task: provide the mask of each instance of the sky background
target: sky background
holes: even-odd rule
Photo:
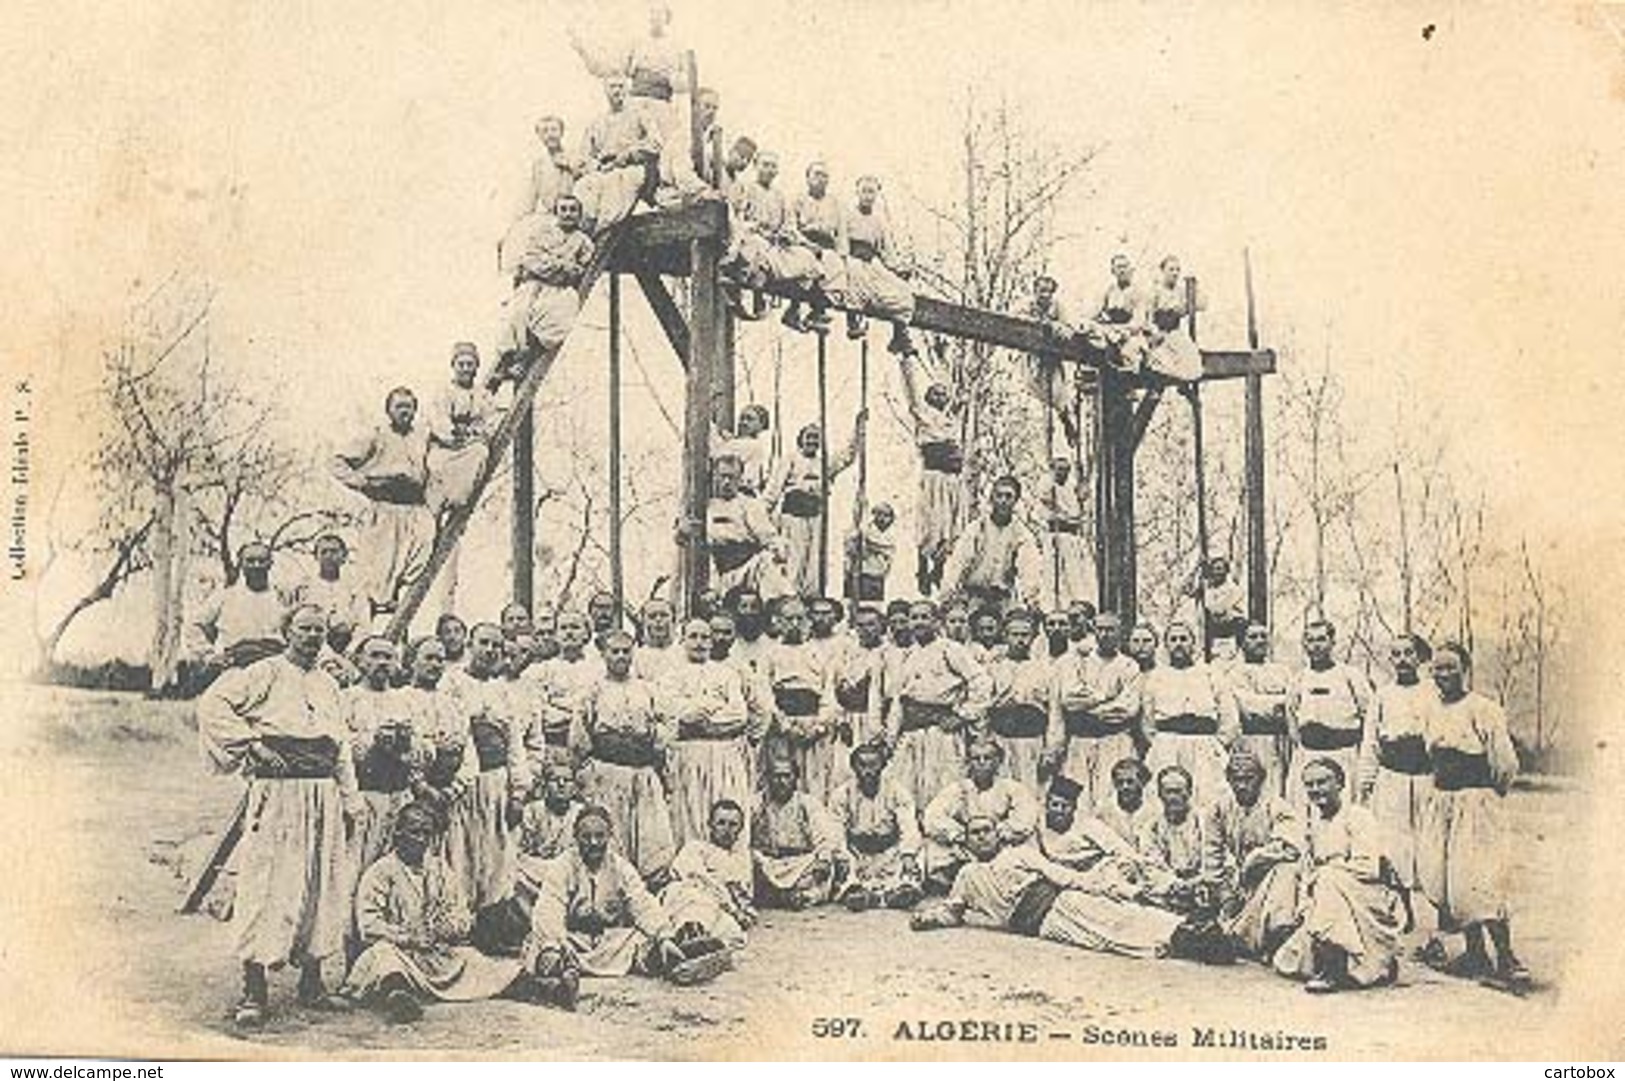
[[[1145,268],[1171,250],[1205,285],[1204,346],[1243,344],[1241,248],[1253,251],[1263,339],[1290,365],[1316,365],[1328,346],[1350,389],[1349,414],[1376,439],[1399,419],[1441,431],[1485,480],[1497,524],[1528,531],[1578,566],[1617,547],[1625,214],[1625,14],[1593,6],[831,2],[675,5],[674,35],[698,51],[702,81],[722,91],[724,126],[780,151],[791,190],[808,158],[826,157],[843,192],[860,172],[880,174],[895,213],[948,200],[961,182],[955,150],[966,99],[1007,101],[1031,130],[1062,148],[1101,148],[1063,213],[1052,268],[1075,304],[1098,291],[1113,251],[1130,250]],[[46,388],[47,417],[32,424],[37,475],[48,478],[80,449],[99,347],[116,334],[131,301],[178,268],[215,282],[214,354],[287,405],[289,438],[328,442],[372,421],[390,384],[439,385],[453,340],[487,341],[503,288],[493,257],[533,151],[531,122],[544,111],[565,115],[573,142],[602,99],[566,43],[567,23],[600,35],[639,28],[643,7],[534,2],[337,4],[167,0],[136,5],[11,3],[0,17],[1,164],[6,363]],[[681,415],[677,367],[635,302],[628,331],[649,379],[630,372],[629,396]],[[575,401],[587,440],[602,397],[602,332],[573,339],[551,392]],[[788,347],[785,425],[813,419],[805,344]],[[678,444],[656,409],[632,426],[631,453],[661,455]],[[856,399],[852,357],[836,349],[831,414],[849,418]],[[774,332],[751,327],[742,343],[757,380],[771,368]],[[912,461],[877,479],[882,494],[911,501]],[[601,296],[582,318],[602,327]]]

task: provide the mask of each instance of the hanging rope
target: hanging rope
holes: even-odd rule
[[[827,403],[827,333],[819,332],[817,336],[818,422],[820,434],[819,446],[821,511],[819,522],[819,560],[817,580],[820,595],[827,594],[829,530],[830,486],[829,481],[829,441]]]
[[[1079,493],[1077,500],[1080,522],[1083,516],[1084,502],[1081,494],[1085,480],[1085,469],[1086,461],[1082,423],[1083,404],[1084,400],[1083,370],[1080,365],[1073,370],[1073,451],[1074,467],[1072,479],[1075,491]],[[1094,569],[1097,586],[1095,602],[1100,605],[1098,585],[1100,571],[1098,563]],[[1099,407],[1098,386],[1097,382],[1096,412]],[[1079,543],[1081,556],[1082,539],[1080,534]]]
[[[1054,441],[1055,425],[1054,377],[1059,368],[1059,360],[1055,359],[1056,371],[1050,369],[1050,358],[1035,353],[1034,359],[1044,380],[1045,416],[1045,457],[1044,468],[1050,479],[1051,501],[1051,514],[1056,515],[1060,510],[1060,494],[1054,477],[1053,464],[1055,457]],[[1053,523],[1046,523],[1046,533],[1049,540],[1053,603],[1057,609],[1062,607],[1060,566],[1061,560],[1058,536],[1052,528]]]
[[[782,459],[783,446],[782,407],[783,345],[781,338],[775,341],[773,385],[772,444],[772,463],[775,468]]]
[[[857,448],[857,487],[854,508],[854,531],[857,547],[846,567],[847,594],[854,606],[861,598],[860,583],[866,544],[868,439],[866,430]],[[868,408],[868,343],[866,337],[859,342],[860,415],[866,415]]]
[[[1206,568],[1208,560],[1208,531],[1203,424],[1200,382],[1189,384],[1189,398],[1192,410],[1194,467],[1196,494],[1198,557],[1197,584],[1198,623],[1201,629],[1204,660],[1212,661],[1212,641],[1208,632]],[[1196,308],[1197,286],[1195,277],[1186,277],[1187,329],[1194,341],[1196,332]]]

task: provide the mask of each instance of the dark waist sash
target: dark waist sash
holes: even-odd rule
[[[823,511],[823,499],[820,493],[793,488],[786,491],[781,499],[780,506],[783,513],[800,518],[817,518]]]
[[[777,685],[773,688],[775,705],[781,713],[793,717],[807,717],[816,715],[819,711],[821,696],[818,691],[809,688]]]
[[[1334,728],[1320,723],[1310,722],[1301,726],[1299,733],[1301,745],[1307,750],[1327,752],[1343,750],[1358,746],[1361,740],[1362,733],[1360,729]]]
[[[1414,734],[1391,739],[1378,739],[1378,763],[1385,769],[1412,776],[1424,776],[1432,773],[1432,765],[1424,737]]]
[[[865,675],[855,683],[849,684],[838,680],[835,689],[835,698],[842,709],[851,712],[865,711],[868,707],[872,681],[870,675]]]
[[[662,72],[644,68],[634,68],[630,74],[629,96],[666,101],[672,100],[674,92],[671,79]]]
[[[1037,937],[1043,924],[1061,891],[1059,887],[1045,878],[1037,878],[1026,886],[1019,895],[1008,922],[1011,932],[1030,937]]]
[[[1122,734],[1127,731],[1128,721],[1116,722],[1104,721],[1089,710],[1062,708],[1062,717],[1068,737],[1085,738],[1104,738]]]
[[[591,737],[592,757],[606,763],[631,768],[654,768],[658,762],[652,740],[644,734],[610,729],[593,732]]]
[[[812,243],[822,248],[833,249],[836,245],[836,239],[834,234],[815,228],[803,228],[801,231],[803,236]]]
[[[809,845],[777,845],[764,843],[755,846],[757,852],[766,857],[778,859],[795,857],[808,855],[815,850]]]
[[[409,786],[412,771],[410,738],[404,729],[381,731],[356,764],[357,783],[361,790],[391,793],[403,791]]]
[[[988,714],[989,726],[996,735],[1009,739],[1037,738],[1044,735],[1048,726],[1048,715],[1044,708],[1032,703],[1005,703],[991,708]]]
[[[942,726],[942,722],[946,721],[950,724],[957,724],[958,717],[955,711],[950,707],[919,702],[905,697],[899,700],[900,716],[900,732],[907,732]]]
[[[884,599],[886,574],[861,572],[857,576],[857,599],[861,601],[878,601]]]
[[[259,638],[250,638],[236,641],[226,646],[224,651],[227,661],[232,667],[243,668],[264,658],[281,654],[285,648],[285,643],[281,639]]]
[[[962,449],[958,443],[953,441],[941,441],[921,444],[919,448],[924,469],[929,471],[957,475],[963,472],[964,458]]]
[[[896,846],[900,839],[900,831],[894,820],[890,829],[883,832],[847,832],[848,847],[855,853],[872,856],[886,852]]]
[[[878,258],[879,249],[872,241],[849,238],[849,252],[852,257],[864,262],[871,262]]]
[[[1184,312],[1178,309],[1154,309],[1152,313],[1152,321],[1158,329],[1166,333],[1171,332],[1179,328]]]
[[[414,478],[402,477],[394,477],[376,481],[369,484],[366,494],[374,501],[395,505],[421,505],[424,500],[424,483]]]
[[[1436,788],[1442,791],[1456,791],[1479,788],[1495,788],[1487,754],[1471,754],[1450,748],[1439,748],[1432,753],[1432,769]]]
[[[461,745],[438,746],[425,771],[425,779],[428,784],[437,788],[447,787],[454,781],[462,765],[464,749]]]
[[[470,723],[470,732],[480,771],[485,772],[507,766],[509,761],[508,733],[503,726],[484,718],[477,718]]]
[[[710,551],[718,571],[722,573],[730,573],[742,567],[763,549],[757,544],[750,541],[720,542],[710,544]]]
[[[1215,718],[1190,714],[1179,714],[1155,722],[1155,731],[1159,734],[1167,734],[1187,736],[1212,736],[1217,734],[1219,721]]]
[[[1048,526],[1050,533],[1068,535],[1082,535],[1082,523],[1076,520],[1056,518],[1051,518]]]
[[[1284,734],[1287,730],[1285,718],[1275,714],[1250,714],[1244,713],[1241,717],[1241,729],[1243,734],[1251,736],[1270,736]]]
[[[260,779],[321,779],[334,777],[338,760],[339,746],[331,737],[298,737],[278,735],[268,735],[261,738],[262,745],[282,758],[283,764],[280,769],[258,766],[254,776]]]
[[[1005,586],[996,584],[966,584],[963,591],[968,596],[982,602],[1001,604],[1008,600],[1011,594],[1010,589]]]

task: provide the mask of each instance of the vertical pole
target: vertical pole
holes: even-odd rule
[[[708,237],[691,241],[692,320],[690,354],[685,387],[684,466],[683,507],[691,532],[681,558],[683,612],[692,614],[700,593],[706,588],[709,558],[704,532],[710,490],[709,439],[712,420],[713,369],[718,363],[721,346],[720,326],[718,322],[720,238]]]
[[[1082,365],[1073,367],[1073,415],[1074,419],[1073,436],[1073,489],[1079,504],[1080,518],[1083,507],[1083,487],[1085,479],[1086,456],[1084,443],[1083,410],[1085,391],[1083,381],[1085,372]],[[1095,565],[1096,579],[1100,573],[1098,560]],[[1081,534],[1078,543],[1082,545]],[[1096,389],[1098,394],[1098,375]]]
[[[817,581],[820,596],[827,594],[828,559],[829,555],[830,486],[829,481],[829,446],[830,434],[828,426],[827,395],[827,333],[820,332],[816,335],[817,343],[818,421],[820,432],[820,494],[822,509],[819,520]]]
[[[1113,478],[1111,446],[1106,427],[1106,413],[1113,382],[1104,362],[1097,370],[1095,407],[1092,414],[1092,437],[1095,449],[1095,474],[1094,478],[1095,500],[1094,533],[1097,582],[1097,603],[1101,611],[1117,611],[1115,586],[1114,551],[1111,535],[1113,519],[1111,493]]]
[[[1117,553],[1117,608],[1130,623],[1137,619],[1137,551],[1135,509],[1135,455],[1137,449],[1132,430],[1133,408],[1127,387],[1119,385],[1113,395],[1108,435],[1113,445],[1113,513],[1115,520],[1115,545]]]
[[[782,340],[776,340],[774,350],[773,393],[773,402],[771,420],[772,431],[771,442],[771,457],[775,467],[781,462],[784,451],[782,429],[782,397],[783,351]]]
[[[622,523],[622,507],[621,346],[621,274],[611,273],[608,286],[609,322],[609,492],[611,588],[617,613],[623,610],[625,589],[624,577]]]
[[[844,562],[847,596],[854,607],[860,600],[860,578],[866,542],[868,434],[866,429],[863,440],[858,447],[857,472],[857,489],[854,512],[854,530],[857,546],[856,558]],[[860,414],[867,414],[869,373],[868,356],[868,340],[866,335],[860,342]]]
[[[1212,660],[1212,642],[1207,630],[1207,617],[1205,569],[1209,554],[1205,466],[1204,433],[1200,381],[1189,387],[1193,429],[1193,459],[1196,494],[1198,557],[1197,583],[1198,617],[1205,660]],[[1197,281],[1189,275],[1185,280],[1188,330],[1194,342],[1196,335],[1196,319]]]
[[[1046,454],[1044,466],[1049,475],[1052,513],[1060,511],[1060,493],[1053,477],[1055,413],[1056,407],[1054,388],[1055,377],[1062,369],[1059,357],[1051,358],[1035,355],[1030,359],[1039,365],[1044,378],[1045,406],[1045,444]],[[1056,533],[1046,524],[1046,535],[1050,550],[1050,572],[1053,602],[1056,608],[1062,607],[1060,581],[1060,553]],[[1053,360],[1054,370],[1048,366]]]
[[[513,464],[511,532],[512,559],[512,601],[530,610],[533,604],[535,531],[534,463],[534,405],[531,400],[515,403],[515,407],[524,410],[515,429],[512,446]]]
[[[714,306],[720,332],[720,353],[713,371],[714,393],[714,419],[727,431],[733,432],[737,408],[736,321],[720,287],[714,290]],[[713,146],[713,174],[705,179],[720,190],[722,175],[721,127],[717,126],[712,132]]]
[[[1255,621],[1267,621],[1269,616],[1268,568],[1265,529],[1265,456],[1262,376],[1250,373],[1245,380],[1245,426],[1244,430],[1245,480],[1247,500],[1248,599],[1249,617]],[[1248,340],[1249,348],[1256,351],[1259,347],[1259,340],[1250,249],[1244,248],[1244,262]]]

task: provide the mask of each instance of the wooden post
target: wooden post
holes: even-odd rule
[[[513,463],[511,533],[512,559],[512,601],[531,611],[534,595],[535,508],[534,473],[534,408],[531,400],[514,403],[514,408],[524,410],[514,431],[512,447]]]
[[[1137,548],[1135,510],[1135,464],[1136,446],[1131,430],[1133,414],[1132,403],[1126,387],[1119,387],[1112,403],[1114,415],[1109,421],[1108,433],[1113,442],[1113,512],[1115,519],[1115,543],[1117,554],[1117,609],[1131,625],[1137,618]]]
[[[1073,402],[1074,434],[1072,483],[1079,503],[1080,517],[1082,508],[1086,460],[1082,419],[1084,396],[1083,373],[1080,369],[1073,369]],[[1098,556],[1095,565],[1095,575],[1098,581],[1100,570]],[[1097,371],[1095,386],[1098,395],[1099,380]],[[1092,415],[1098,414],[1098,397]],[[1082,541],[1081,535],[1079,540],[1080,546]]]
[[[735,320],[719,286],[715,291],[715,311],[720,331],[720,353],[712,372],[714,419],[728,431],[733,431],[737,405],[735,353],[736,337]],[[720,125],[715,125],[709,133],[712,167],[709,173],[701,173],[702,179],[720,190],[722,185],[723,163],[723,132]],[[696,138],[705,139],[707,134],[696,129]]]
[[[1062,370],[1058,359],[1039,356],[1028,360],[1038,363],[1044,373],[1045,419],[1045,468],[1049,473],[1049,487],[1051,494],[1052,511],[1060,508],[1060,495],[1053,477],[1055,417],[1056,405],[1054,391],[1055,374]],[[1050,576],[1053,601],[1056,608],[1063,608],[1061,593],[1060,556],[1057,535],[1051,531],[1047,522],[1044,535],[1048,538],[1050,553]]]
[[[1197,589],[1199,633],[1203,646],[1204,660],[1212,661],[1212,644],[1207,629],[1207,607],[1205,570],[1209,552],[1205,466],[1204,431],[1200,381],[1189,386],[1193,431],[1193,460],[1196,496],[1198,556]],[[1196,310],[1197,284],[1195,277],[1185,278],[1188,331],[1194,342],[1196,335],[1197,314]]]
[[[1092,415],[1092,437],[1095,449],[1094,493],[1095,497],[1094,532],[1097,585],[1097,602],[1100,611],[1111,611],[1116,609],[1114,550],[1112,543],[1113,518],[1111,494],[1113,479],[1111,444],[1106,427],[1106,412],[1114,386],[1113,375],[1103,365],[1098,372],[1095,406]]]
[[[720,363],[715,374],[715,402],[716,422],[731,433],[736,422],[738,405],[737,399],[736,336],[736,320],[726,304],[719,304],[718,317],[721,329],[721,350]]]
[[[857,559],[845,560],[845,544],[842,545],[843,580],[850,603],[854,606],[860,601],[860,580],[863,556],[865,548],[867,516],[868,440],[866,420],[863,440],[858,447],[857,470],[857,489],[854,511],[854,533],[857,539]],[[869,387],[868,340],[866,335],[860,342],[860,415],[868,413]]]
[[[697,600],[707,585],[709,557],[705,539],[705,522],[710,490],[709,444],[712,419],[713,385],[712,373],[719,363],[722,341],[719,319],[718,272],[721,251],[719,238],[704,238],[690,242],[692,297],[691,353],[686,374],[682,504],[690,535],[682,551],[680,573],[684,614],[695,612]]]
[[[1245,380],[1245,420],[1244,437],[1247,532],[1249,618],[1255,621],[1267,622],[1269,617],[1268,558],[1265,528],[1265,458],[1263,394],[1262,375],[1248,374]],[[1259,347],[1259,341],[1250,249],[1244,248],[1244,262],[1248,340],[1249,348],[1256,351]]]
[[[818,547],[818,570],[817,579],[819,594],[826,595],[828,574],[830,503],[829,462],[829,448],[830,434],[828,426],[827,393],[827,333],[821,332],[816,335],[817,345],[818,421],[820,432],[820,494],[822,509],[819,520]]]
[[[609,380],[609,537],[612,592],[617,613],[623,610],[625,589],[622,538],[622,460],[621,391],[622,387],[621,354],[621,275],[614,273],[610,275],[608,288],[609,326],[608,376]]]

